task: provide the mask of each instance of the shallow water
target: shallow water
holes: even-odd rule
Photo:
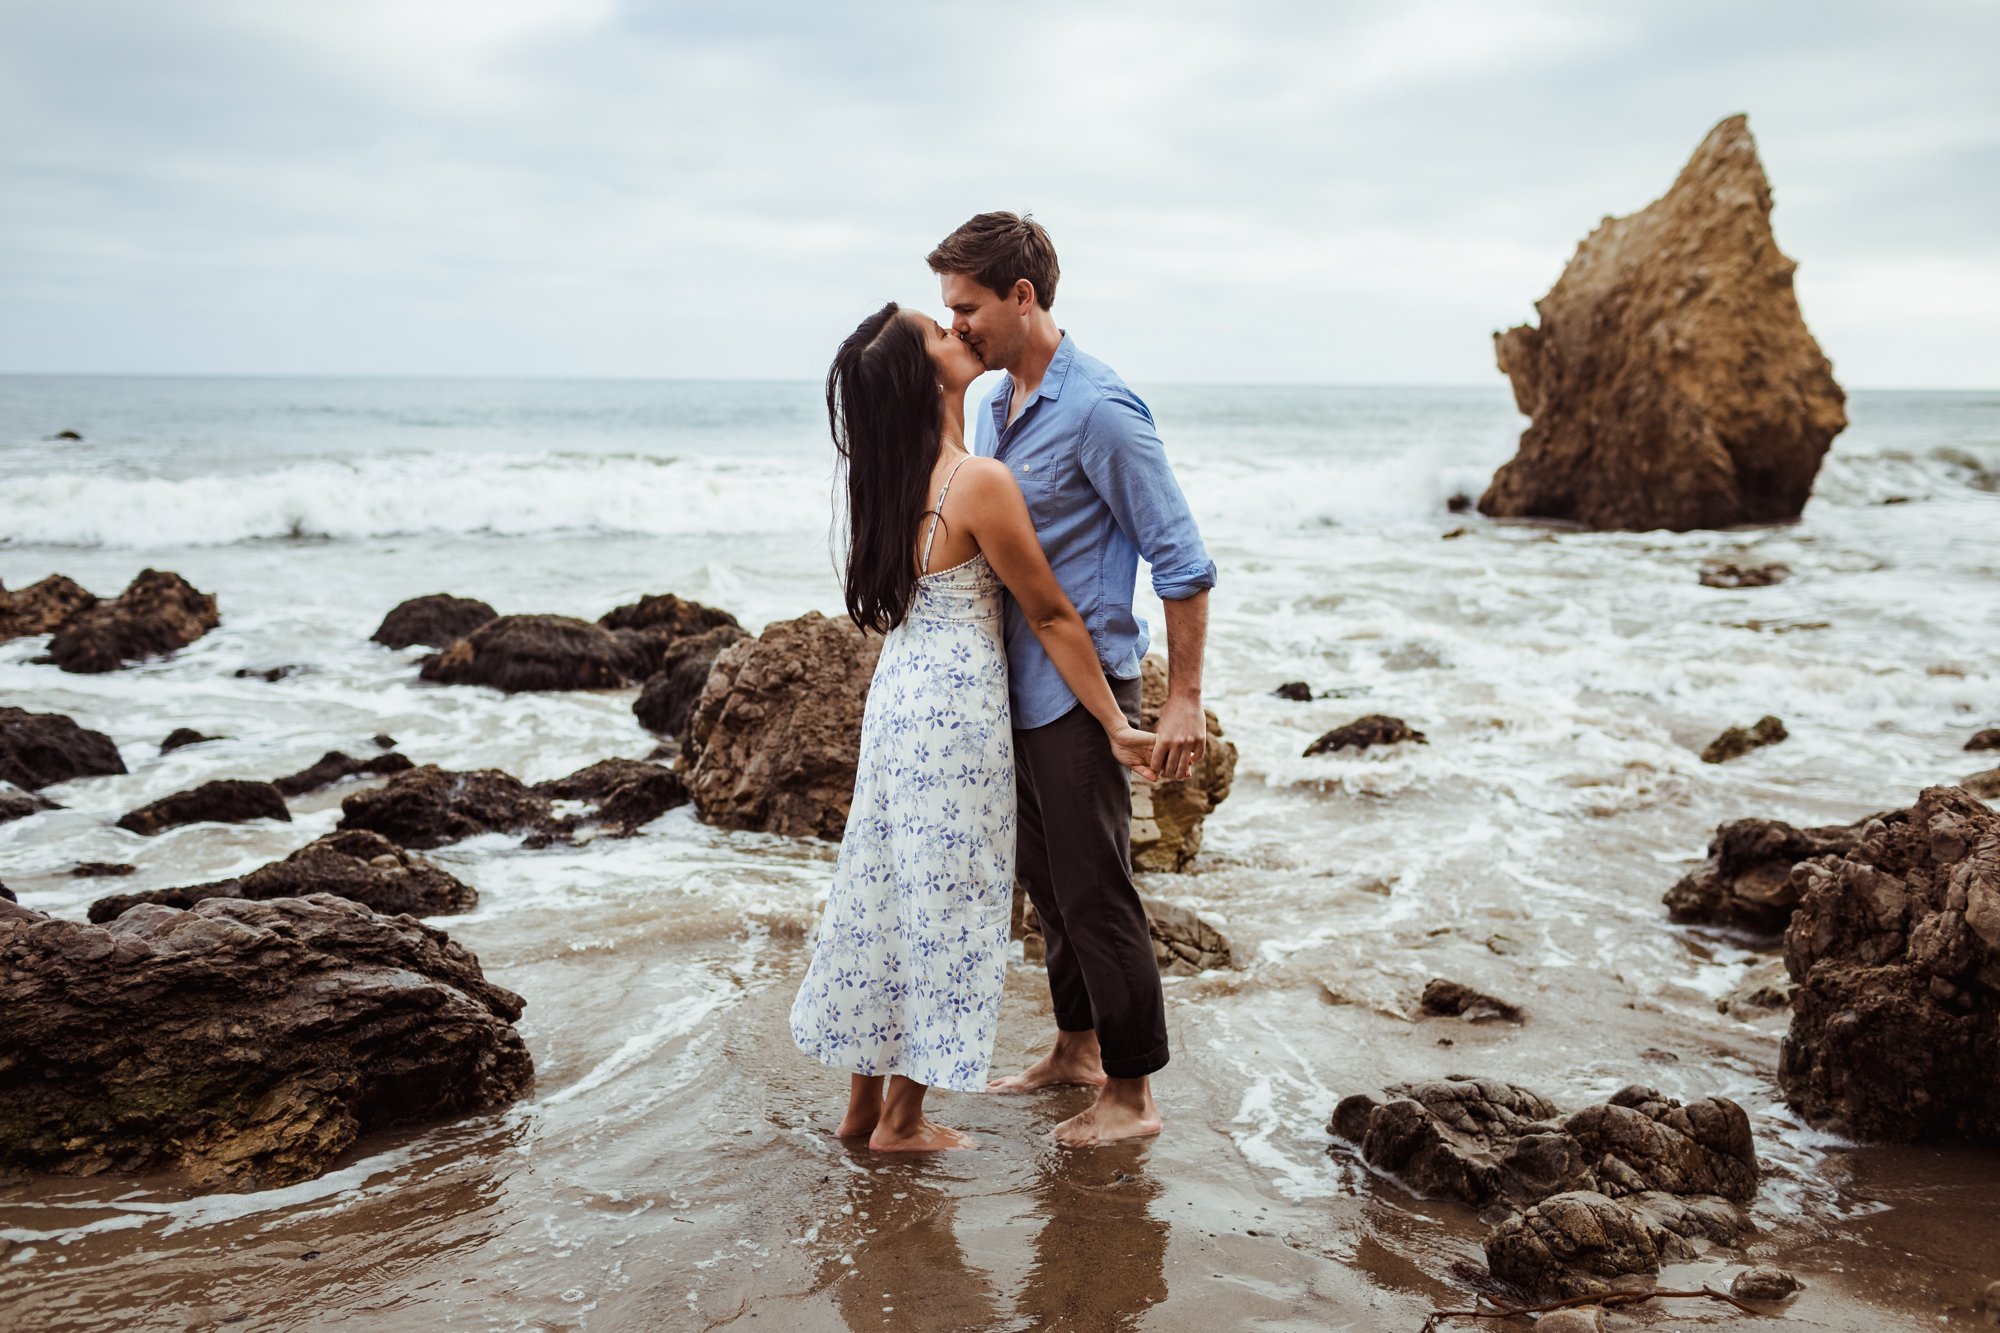
[[[1994,1153],[1846,1146],[1796,1122],[1771,1082],[1782,1019],[1738,1023],[1713,1005],[1758,957],[1739,940],[1668,926],[1658,899],[1722,820],[1752,813],[1817,824],[1907,803],[1920,786],[1990,766],[1958,748],[1975,728],[2000,724],[2000,501],[1950,449],[2000,471],[2000,394],[1860,394],[1800,524],[1686,535],[1558,533],[1445,513],[1509,454],[1519,424],[1503,391],[1176,389],[1149,394],[1224,578],[1213,605],[1207,696],[1242,752],[1235,792],[1209,822],[1196,872],[1146,883],[1222,926],[1244,966],[1168,984],[1175,1061],[1156,1083],[1169,1131],[1157,1142],[1074,1156],[1042,1137],[1084,1094],[1024,1100],[938,1095],[937,1115],[980,1136],[979,1152],[889,1161],[832,1142],[845,1079],[796,1055],[783,1025],[833,846],[711,830],[677,810],[630,839],[530,852],[490,837],[431,854],[482,893],[477,913],[439,921],[529,1005],[521,1026],[539,1069],[535,1095],[501,1114],[371,1140],[321,1181],[249,1195],[191,1197],[164,1180],[51,1179],[0,1193],[0,1314],[21,1327],[710,1328],[1410,1328],[1435,1304],[1461,1306],[1484,1229],[1459,1206],[1414,1199],[1331,1144],[1324,1124],[1338,1096],[1450,1071],[1504,1077],[1575,1107],[1631,1083],[1743,1102],[1767,1167],[1752,1250],[1807,1281],[1785,1328],[1976,1327],[1972,1300],[2000,1271]],[[829,480],[811,387],[308,381],[69,381],[0,379],[0,579],[15,588],[57,569],[108,595],[146,565],[177,570],[222,600],[223,627],[169,661],[97,678],[28,665],[42,640],[0,644],[0,698],[111,733],[133,773],[49,790],[67,809],[0,827],[0,877],[31,907],[77,917],[99,894],[201,881],[264,863],[333,826],[346,786],[295,801],[293,825],[195,826],[144,840],[109,826],[124,809],[212,777],[274,777],[387,730],[417,762],[502,767],[531,782],[653,746],[629,713],[633,691],[517,697],[415,684],[415,659],[365,642],[381,615],[404,597],[445,589],[511,610],[595,615],[645,592],[673,591],[734,610],[748,625],[839,604],[827,546]],[[1440,974],[1504,995],[1527,1010],[1521,1027],[1413,1019],[1417,990]],[[1381,755],[1298,757],[1321,730],[1373,710],[1407,717],[1431,742]],[[996,1067],[1020,1065],[1049,1025],[1040,973],[1012,969]],[[1695,757],[1719,729],[1780,714],[1792,739],[1721,767]],[[1704,559],[1789,563],[1787,583],[1736,592],[1698,586]],[[1780,1326],[1705,1303],[1671,1303],[1624,1326]],[[111,884],[67,877],[76,861],[132,861],[139,873]],[[158,756],[157,740],[182,724],[230,738]],[[1292,705],[1269,691],[1294,678],[1345,696]],[[1720,1252],[1670,1282],[1724,1281],[1737,1264]],[[284,663],[303,669],[273,684],[230,673]],[[40,441],[63,426],[85,433],[82,447]]]

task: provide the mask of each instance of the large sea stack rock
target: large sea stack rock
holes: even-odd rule
[[[1774,936],[1784,931],[1803,894],[1803,881],[1794,875],[1794,867],[1814,857],[1844,855],[1860,839],[1865,820],[1849,825],[1798,829],[1776,820],[1744,819],[1720,825],[1709,844],[1707,862],[1674,884],[1663,898],[1672,922],[1736,927]]]
[[[282,795],[272,783],[237,780],[215,780],[186,791],[174,793],[128,813],[115,822],[117,827],[149,837],[174,827],[201,822],[246,822],[263,817],[289,823],[291,817]]]
[[[691,719],[677,763],[701,819],[725,827],[834,839],[842,836],[850,807],[866,698],[881,646],[881,637],[862,634],[851,622],[811,612],[797,619],[770,623],[759,637],[732,644],[718,656]]]
[[[0,707],[0,780],[29,791],[86,776],[118,775],[128,772],[115,744],[106,734],[85,729],[61,714],[39,714],[13,707]]]
[[[143,570],[116,600],[99,603],[70,617],[54,634],[48,654],[60,669],[75,673],[102,673],[166,654],[192,643],[220,623],[215,596],[201,593],[178,574],[150,569]]]
[[[427,765],[397,775],[382,787],[355,793],[343,799],[339,830],[361,829],[376,832],[402,848],[430,849],[488,832],[515,832],[540,827],[551,816],[550,800],[506,773],[495,769],[458,772]]]
[[[487,685],[509,692],[614,688],[628,683],[630,647],[608,630],[575,618],[552,615],[514,615],[497,618],[481,626],[440,653],[423,658],[419,677],[433,683]]]
[[[1131,775],[1132,802],[1131,845],[1135,869],[1168,872],[1186,871],[1200,851],[1203,819],[1230,794],[1238,758],[1236,744],[1223,738],[1223,728],[1213,710],[1204,709],[1207,737],[1203,755],[1189,780],[1152,783]],[[1154,729],[1167,696],[1168,671],[1165,659],[1151,654],[1142,661],[1141,727]]]
[[[10,592],[0,586],[0,643],[18,637],[52,633],[73,616],[96,605],[98,598],[73,580],[58,574],[53,574],[26,588]]]
[[[639,722],[650,731],[678,738],[683,735],[717,657],[729,646],[750,636],[731,623],[674,639],[662,652],[659,669],[646,680],[633,708]]]
[[[439,593],[406,600],[391,611],[371,637],[372,641],[396,650],[419,645],[442,649],[498,617],[496,611],[484,601]]]
[[[238,878],[205,884],[110,896],[91,904],[88,915],[92,922],[109,922],[141,902],[185,909],[212,898],[269,899],[327,893],[360,903],[380,913],[431,916],[467,912],[478,904],[476,891],[440,868],[368,830],[346,830],[325,835],[278,862],[270,863]]]
[[[184,912],[152,904],[132,908],[108,927],[58,919],[0,903],[0,1123],[0,1168],[73,1174],[177,1168],[206,1188],[274,1187],[321,1174],[363,1133],[386,1126],[497,1107],[523,1095],[533,1084],[532,1060],[514,1025],[522,998],[485,980],[475,957],[442,933],[407,917],[387,918],[339,897],[319,895],[266,901],[210,900]]]
[[[1793,1108],[1843,1134],[1882,1140],[1963,1140],[2000,1144],[2000,815],[1958,787],[1925,789],[1910,810],[1874,819],[1847,855],[1805,863],[1805,893],[1785,935],[1785,961],[1795,989],[1792,1023],[1781,1049],[1778,1086]]]
[[[1496,354],[1522,413],[1533,419],[1515,458],[1500,469],[1478,504],[1485,515],[1569,520],[1594,528],[1682,530],[1795,520],[1805,504],[1824,453],[1846,423],[1843,394],[1802,317],[1793,288],[1794,262],[1779,252],[1770,227],[1771,191],[1743,115],[1724,120],[1708,135],[1666,195],[1635,215],[1607,219],[1584,241],[1556,285],[1537,305],[1540,327],[1519,326],[1496,336]]]
[[[1393,1175],[1424,1197],[1443,1197],[1508,1214],[1486,1240],[1489,1265],[1497,1276],[1535,1295],[1571,1296],[1602,1290],[1617,1277],[1657,1273],[1662,1263],[1694,1258],[1696,1239],[1734,1245],[1752,1229],[1744,1207],[1756,1194],[1759,1169],[1746,1112],[1727,1098],[1708,1098],[1684,1105],[1638,1085],[1568,1116],[1534,1092],[1495,1080],[1454,1077],[1389,1088],[1383,1100],[1357,1093],[1338,1102],[1328,1128],[1377,1170]]]

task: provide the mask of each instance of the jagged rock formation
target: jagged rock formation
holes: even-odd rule
[[[621,606],[599,618],[598,625],[611,632],[626,646],[629,675],[635,680],[645,680],[668,668],[664,655],[679,642],[718,629],[734,629],[742,637],[741,627],[732,614],[669,594],[647,595],[636,603]],[[726,640],[714,650],[719,652]]]
[[[325,893],[353,901],[385,914],[432,916],[468,912],[478,904],[477,892],[442,869],[371,831],[353,830],[327,834],[286,857],[237,878],[204,884],[109,896],[91,904],[88,915],[91,922],[110,922],[141,902],[185,909],[212,898],[263,900]]]
[[[443,649],[497,617],[495,610],[484,601],[439,593],[407,600],[393,609],[370,637],[373,641],[395,650],[417,645]]]
[[[677,765],[702,819],[722,826],[833,839],[843,834],[851,801],[866,697],[881,648],[881,637],[865,635],[848,621],[812,612],[793,620],[772,622],[759,637],[732,644],[717,657],[689,723]]]
[[[628,645],[609,631],[585,621],[557,615],[509,615],[485,623],[439,652],[422,659],[420,679],[440,684],[493,686],[506,692],[613,688],[627,684],[630,672]]]
[[[1911,809],[1869,820],[1847,854],[1801,864],[1804,894],[1785,934],[1785,965],[1795,985],[1792,1023],[1781,1050],[1778,1086],[1793,1108],[1843,1134],[1872,1139],[2000,1141],[2000,816],[1960,788],[1926,788]]]
[[[1731,1100],[1710,1097],[1684,1106],[1649,1089],[1630,1086],[1601,1103],[1564,1117],[1552,1103],[1528,1090],[1495,1080],[1456,1077],[1389,1088],[1384,1101],[1361,1093],[1340,1100],[1328,1132],[1354,1146],[1366,1162],[1426,1197],[1442,1197],[1509,1214],[1488,1237],[1485,1247],[1493,1274],[1536,1295],[1576,1296],[1603,1289],[1613,1277],[1657,1273],[1662,1262],[1693,1258],[1696,1238],[1732,1245],[1751,1229],[1742,1206],[1755,1196],[1759,1170],[1746,1113]]]
[[[245,822],[263,817],[290,823],[291,816],[283,798],[271,783],[236,780],[216,780],[159,799],[120,817],[115,826],[150,837],[173,827],[200,822]]]
[[[0,707],[0,780],[29,791],[82,777],[125,774],[127,770],[115,744],[106,734],[86,729],[61,714],[37,714],[15,707]]]
[[[677,737],[683,735],[717,657],[729,646],[750,636],[732,623],[674,639],[663,651],[659,670],[645,680],[640,696],[634,703],[634,712],[641,724],[652,732]]]
[[[178,1168],[204,1188],[263,1188],[319,1176],[363,1133],[386,1126],[491,1108],[523,1096],[533,1082],[532,1060],[514,1025],[522,998],[485,980],[475,957],[447,936],[408,917],[389,918],[330,894],[259,902],[212,899],[184,912],[146,903],[105,926],[56,919],[7,903],[0,908],[0,1126],[0,1168],[72,1174]]]
[[[1140,871],[1178,872],[1188,869],[1200,850],[1203,820],[1231,792],[1238,756],[1236,745],[1223,737],[1223,728],[1213,710],[1204,708],[1207,736],[1202,758],[1196,763],[1190,779],[1150,783],[1134,774],[1130,776],[1132,804],[1131,839],[1133,866]],[[1167,696],[1168,670],[1164,658],[1149,654],[1142,662],[1141,728],[1154,729]]]
[[[1555,287],[1536,304],[1540,326],[1519,326],[1495,336],[1496,355],[1522,413],[1533,419],[1515,458],[1501,468],[1478,504],[1484,515],[1573,521],[1593,528],[1681,530],[1788,521],[1799,516],[1830,441],[1845,427],[1844,396],[1800,312],[1791,280],[1796,264],[1779,251],[1770,227],[1771,193],[1744,116],[1723,120],[1703,141],[1666,195],[1633,216],[1607,219],[1583,241]]]
[[[384,786],[352,794],[343,800],[340,830],[359,829],[377,832],[401,848],[430,849],[489,832],[517,832],[542,826],[550,817],[550,800],[500,769],[458,772],[427,765],[396,775]]]
[[[1734,926],[1774,935],[1783,932],[1800,900],[1804,885],[1794,877],[1794,866],[1816,857],[1842,855],[1855,845],[1865,822],[1800,830],[1778,820],[1744,819],[1720,825],[1708,846],[1708,861],[1670,887],[1664,899],[1671,920],[1678,923]]]
[[[146,568],[114,601],[97,603],[70,616],[53,635],[48,658],[64,671],[75,673],[102,673],[172,652],[198,639],[220,623],[215,596],[201,593],[178,574]]]
[[[1789,737],[1781,719],[1767,714],[1749,729],[1731,726],[1718,736],[1702,751],[1701,758],[1705,763],[1718,764],[1740,757],[1756,749],[1782,742]]]
[[[0,585],[0,642],[20,637],[52,633],[73,616],[96,605],[98,598],[64,575],[53,574],[19,591],[9,591]]]
[[[690,796],[680,775],[664,765],[635,760],[616,758],[603,760],[560,779],[534,785],[533,791],[552,800],[581,800],[593,802],[597,808],[589,814],[567,816],[553,820],[530,840],[530,845],[541,845],[572,833],[589,823],[612,826],[614,836],[628,836],[660,815],[689,802]]]

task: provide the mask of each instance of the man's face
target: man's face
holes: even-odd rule
[[[987,369],[1002,369],[1013,361],[1023,337],[1020,303],[984,286],[971,274],[941,274],[942,298],[951,315],[951,328],[973,351]]]

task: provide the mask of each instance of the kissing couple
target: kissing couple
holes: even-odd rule
[[[1051,315],[1060,270],[1049,234],[1032,219],[1000,211],[974,216],[930,252],[951,327],[890,302],[842,342],[827,378],[827,408],[845,487],[845,605],[858,627],[884,636],[865,705],[851,810],[810,965],[789,1016],[793,1038],[804,1052],[852,1076],[839,1134],[880,1150],[924,1151],[975,1146],[970,1136],[926,1118],[928,1089],[1025,1093],[1060,1085],[1097,1085],[1094,1104],[1054,1128],[1058,1143],[1085,1147],[1161,1131],[1149,1077],[1169,1062],[1163,991],[1143,907],[1131,877],[1129,772],[1160,782],[1188,779],[1206,744],[1200,689],[1209,590],[1217,577],[1145,403],[1107,365],[1082,351]],[[1053,1046],[1023,1073],[988,1082],[1018,878],[1039,918],[1057,1030]],[[1150,634],[1131,607],[1141,555],[1166,612],[1170,688],[1153,733],[1139,729],[1140,665]],[[964,403],[969,385],[987,369],[1006,373],[979,409],[968,449]]]

